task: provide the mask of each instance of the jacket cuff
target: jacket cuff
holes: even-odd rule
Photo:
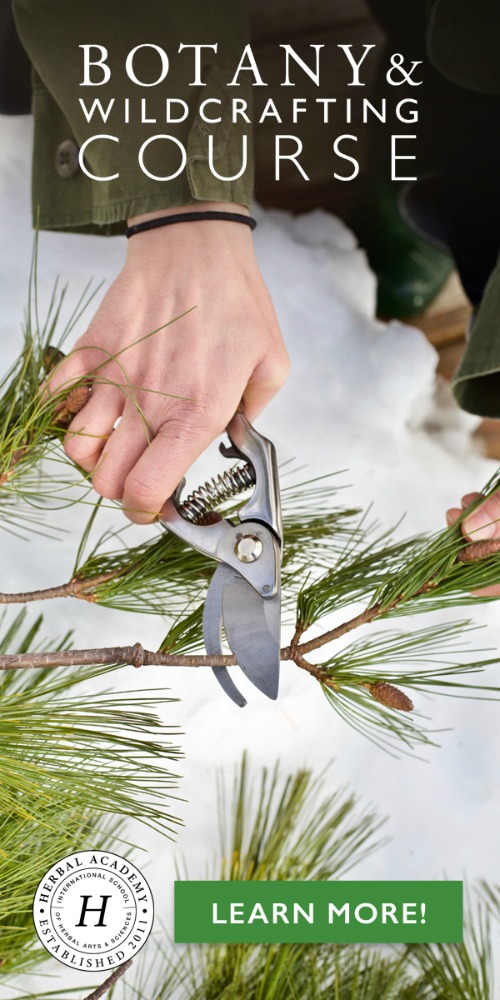
[[[80,4],[48,0],[14,0],[13,8],[19,35],[33,66],[35,130],[33,170],[33,215],[41,228],[96,231],[101,233],[124,232],[127,217],[158,209],[210,200],[249,204],[252,196],[253,172],[249,122],[231,118],[233,90],[226,87],[249,35],[245,0],[224,4],[214,0],[180,0],[177,4],[156,0],[140,5],[134,0],[88,0]],[[82,67],[81,43],[87,38],[91,25],[93,38],[106,50],[107,78],[96,87],[81,87]],[[169,60],[168,77],[145,88],[131,81],[127,63],[129,53],[138,49],[138,79],[158,71],[148,46],[155,37],[165,44]],[[187,36],[202,47],[202,85],[193,83],[192,57],[182,53],[180,41]],[[166,97],[182,100],[188,112],[182,121],[166,122]],[[207,123],[201,115],[201,102],[212,98],[221,102],[207,105],[207,115],[221,120]],[[250,111],[252,87],[241,83],[236,95],[247,100]],[[248,163],[242,171],[242,138],[248,138]],[[214,144],[212,170],[208,160],[208,140]],[[83,163],[90,176],[79,166],[79,152],[84,147]]]
[[[464,409],[479,416],[496,418],[500,417],[500,262],[498,262],[488,282],[480,305],[471,325],[470,334],[465,353],[458,369],[453,378],[453,393],[459,405]]]
[[[251,127],[231,123],[230,98],[225,85],[230,76],[214,66],[207,69],[206,80],[185,144],[187,160],[185,168],[179,176],[169,181],[154,180],[141,171],[137,158],[140,142],[128,133],[120,136],[121,152],[117,155],[118,144],[108,139],[96,140],[85,159],[91,171],[98,176],[108,176],[127,163],[125,175],[111,181],[91,180],[77,165],[79,144],[70,124],[48,91],[34,73],[33,108],[35,120],[32,177],[32,200],[33,224],[40,228],[109,235],[124,234],[129,217],[164,208],[209,201],[230,202],[250,206],[253,190],[253,145]],[[160,139],[149,147],[146,166],[151,173],[164,177],[174,173],[179,166],[180,151],[177,145]],[[222,122],[209,124],[200,115],[201,102],[213,98],[218,99],[217,114]],[[66,149],[73,162],[61,176],[60,159]],[[215,176],[208,162],[208,139],[211,134],[213,138],[213,169],[220,177]],[[245,98],[251,108],[251,86],[241,86],[238,95]],[[244,135],[246,137],[247,167],[241,172]],[[222,180],[226,176],[235,180]]]

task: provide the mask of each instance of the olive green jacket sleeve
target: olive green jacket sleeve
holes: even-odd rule
[[[33,108],[35,123],[32,181],[33,217],[39,227],[110,234],[124,232],[128,217],[166,207],[210,200],[250,204],[253,176],[250,125],[231,122],[228,105],[233,95],[251,102],[251,87],[242,82],[240,87],[226,90],[249,36],[245,0],[141,0],[14,0],[14,12],[18,33],[33,65]],[[83,44],[104,46],[108,54],[106,61],[112,74],[108,82],[99,86],[83,86]],[[149,46],[156,45],[165,51],[169,60],[168,74],[162,83],[142,87],[128,78],[125,67],[128,53],[139,45],[149,45],[134,56],[133,69],[141,83],[158,80],[161,72],[160,55]],[[242,132],[248,134],[249,151],[248,166],[241,178],[232,181],[218,179],[208,165],[208,134],[213,134],[215,171],[224,178],[237,175],[242,164]],[[165,123],[166,98],[182,99],[190,109],[185,122]],[[217,45],[217,51],[203,49],[202,86],[195,86],[194,50],[178,51],[180,45]],[[172,180],[153,179],[144,172],[139,162],[140,147],[156,134],[175,138],[154,140],[144,150],[144,167],[157,178],[166,178],[177,172],[182,163],[181,144],[186,153],[186,167]],[[97,177],[118,176],[108,180],[92,180],[78,166],[78,149],[95,134],[115,137],[91,142],[85,152],[85,166]],[[79,101],[80,97],[89,109],[97,97],[105,110],[114,99],[106,121],[96,113],[88,123]],[[208,105],[210,117],[222,117],[221,123],[207,124],[198,114],[201,100],[218,99],[223,105]],[[94,66],[91,81],[103,79],[105,74]],[[127,97],[129,124],[125,122]]]
[[[428,53],[433,64],[446,77],[460,86],[483,93],[500,94],[500,0],[431,0],[428,4]],[[500,259],[489,279],[482,300],[471,325],[469,340],[463,358],[453,380],[453,393],[461,408],[485,417],[500,417]]]

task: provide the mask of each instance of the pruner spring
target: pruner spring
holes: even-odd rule
[[[257,433],[242,413],[237,412],[226,428],[231,445],[219,444],[222,455],[244,463],[207,482],[184,501],[181,497],[184,479],[164,506],[162,518],[171,531],[208,556],[234,567],[266,599],[277,593],[282,532],[278,477],[274,447],[267,439]],[[226,500],[253,486],[253,492],[238,511],[238,524],[213,512],[214,501]],[[248,538],[251,542],[254,535],[259,539],[258,551],[253,569],[245,551]],[[265,545],[259,543],[265,538]]]
[[[248,462],[242,465],[235,466],[200,485],[179,504],[177,508],[180,514],[195,524],[204,524],[209,516],[215,513],[216,506],[225,502],[255,486],[255,473],[253,468]]]

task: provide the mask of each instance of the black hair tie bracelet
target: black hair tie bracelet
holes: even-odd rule
[[[209,221],[227,221],[239,223],[249,226],[252,231],[258,226],[256,220],[252,217],[237,213],[213,211],[206,211],[204,212],[189,212],[176,214],[150,220],[130,226],[125,233],[127,239],[138,233],[173,224],[184,222]]]

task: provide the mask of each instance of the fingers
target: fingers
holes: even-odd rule
[[[238,389],[238,385],[233,386],[234,399],[219,398],[216,407],[209,412],[206,406],[195,409],[191,406],[170,403],[171,412],[159,427],[154,422],[149,425],[140,416],[133,402],[123,400],[120,391],[110,386],[99,386],[94,389],[95,396],[72,423],[65,444],[65,449],[69,456],[88,471],[95,470],[92,479],[93,488],[106,499],[122,500],[124,512],[134,523],[148,524],[157,518],[166,500],[173,492],[191,465],[205,449],[224,429],[237,407]],[[269,365],[267,372],[264,365],[251,381],[243,396],[245,412],[251,420],[276,393],[288,374],[288,361],[287,357],[278,365]],[[194,391],[189,394],[196,398],[207,393]],[[121,422],[115,431],[113,426],[121,412]]]
[[[461,528],[464,535],[475,541],[496,537],[500,537],[500,491],[491,496],[463,521]],[[460,508],[450,508],[446,513],[446,520],[449,527],[456,523],[459,518],[463,516],[463,511],[482,495],[478,492],[472,492],[462,496]]]
[[[148,443],[145,427],[139,423],[138,416],[132,404],[126,405],[121,423],[104,448],[99,467],[93,478],[93,485],[102,495],[116,499],[122,497],[124,514],[133,522],[143,524],[150,523],[158,517],[166,500],[174,491],[192,464],[214,439],[222,433],[236,409],[244,387],[238,378],[234,376],[230,392],[226,384],[223,393],[214,382],[209,393],[210,403],[199,403],[195,408],[192,404],[170,403],[170,412],[159,427],[151,427],[151,439]],[[245,412],[251,421],[275,394],[286,379],[289,369],[288,357],[284,351],[279,356],[257,367],[243,395]],[[185,392],[188,398],[199,400],[207,400],[207,389],[198,387]]]
[[[496,537],[500,537],[500,492],[492,495],[471,514],[461,524],[462,533],[474,541]],[[462,516],[465,509],[482,495],[478,492],[472,492],[463,496],[461,500],[461,508],[450,508],[446,513],[447,526],[451,527]],[[472,592],[473,596],[482,597],[500,597],[500,583]]]
[[[206,301],[205,291],[219,285],[219,275],[227,272],[215,253],[212,264],[213,278],[188,254],[168,295],[159,292],[154,253],[151,266],[128,262],[107,295],[93,321],[74,351],[50,374],[48,393],[66,395],[75,381],[92,379],[91,397],[70,424],[64,444],[67,455],[92,475],[95,491],[107,499],[122,500],[124,512],[133,522],[144,524],[154,521],[190,466],[227,425],[242,399],[250,420],[254,418],[279,389],[288,375],[289,363],[277,324],[259,275],[246,266],[235,270],[235,282],[230,294],[206,310],[184,318],[181,338],[174,327],[159,338],[149,338],[149,331],[158,331],[166,315],[183,316],[188,293],[188,304]],[[255,310],[259,321],[247,330]]]
[[[461,505],[462,509],[466,508],[474,502],[477,498],[482,495],[478,491],[472,492],[467,494],[462,497],[461,501]]]
[[[64,449],[69,458],[85,470],[90,472],[96,468],[106,443],[112,434],[114,425],[123,412],[124,398],[120,390],[113,386],[100,385],[93,388],[89,401],[71,422],[64,443]]]
[[[190,416],[186,418],[180,411],[163,425],[126,478],[123,493],[123,509],[128,518],[138,524],[150,523],[158,517],[166,500],[174,491],[185,474],[196,459],[224,429],[226,423],[217,424]]]
[[[140,416],[132,403],[127,401],[124,408],[122,418],[118,427],[113,432],[106,443],[101,453],[99,464],[92,479],[93,488],[100,494],[108,499],[120,500],[123,496],[125,480],[143,454],[148,448],[154,436],[154,428],[150,428]]]
[[[482,597],[496,597],[500,596],[500,585],[494,585],[475,591],[471,591],[473,596]]]

